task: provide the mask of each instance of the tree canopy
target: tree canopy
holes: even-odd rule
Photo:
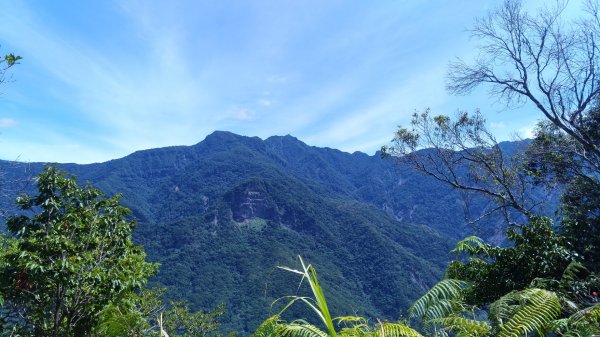
[[[551,334],[563,336],[594,336],[600,334],[600,309],[598,305],[600,261],[599,221],[600,159],[600,85],[597,66],[600,56],[597,42],[600,32],[600,6],[597,1],[586,1],[580,19],[570,21],[563,16],[566,3],[559,1],[532,14],[526,11],[519,0],[507,0],[487,16],[477,20],[470,33],[480,43],[478,58],[472,63],[459,60],[451,64],[448,79],[449,92],[465,95],[478,85],[487,87],[493,97],[508,104],[530,104],[545,117],[539,123],[533,140],[523,141],[523,151],[507,151],[487,127],[481,113],[458,113],[455,117],[431,114],[429,110],[415,114],[409,127],[398,127],[391,146],[383,148],[385,154],[394,156],[426,174],[466,193],[478,193],[488,197],[496,204],[481,217],[500,210],[506,219],[509,248],[487,244],[477,237],[469,237],[457,244],[455,260],[448,266],[447,277],[414,305],[413,314],[436,335],[479,336],[523,336]],[[562,194],[555,224],[542,216],[545,196],[558,191]]]
[[[148,277],[154,274],[157,266],[145,261],[146,256],[142,248],[133,244],[130,238],[136,223],[129,216],[130,210],[119,205],[120,196],[105,198],[100,191],[90,186],[80,187],[74,178],[68,176],[50,165],[37,178],[38,195],[21,195],[16,201],[23,213],[9,218],[6,223],[10,236],[6,238],[0,256],[0,292],[6,301],[4,308],[9,311],[8,317],[16,318],[10,323],[19,331],[36,336],[81,336],[88,335],[97,322],[99,312],[107,305],[144,286]],[[9,320],[5,319],[4,323],[9,325]]]

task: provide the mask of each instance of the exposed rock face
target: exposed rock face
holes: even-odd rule
[[[240,185],[231,192],[230,197],[231,203],[232,219],[237,222],[259,218],[273,220],[279,220],[279,215],[277,209],[277,205],[271,200],[266,185],[261,181],[257,180]]]

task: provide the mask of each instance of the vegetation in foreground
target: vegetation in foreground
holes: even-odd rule
[[[145,261],[146,256],[142,248],[133,244],[130,238],[136,223],[128,217],[129,209],[119,205],[120,196],[105,198],[100,191],[90,186],[79,186],[74,178],[49,165],[36,179],[38,194],[34,196],[24,195],[16,198],[22,214],[7,219],[8,236],[2,236],[0,256],[0,292],[2,303],[0,315],[1,335],[15,336],[161,336],[164,330],[170,331],[170,336],[204,336],[216,333],[219,327],[219,317],[224,313],[222,305],[211,312],[191,312],[185,302],[172,302],[167,306],[160,301],[165,289],[144,289],[147,279],[156,272],[158,266]]]
[[[402,155],[424,173],[459,189],[486,195],[498,205],[489,212],[501,211],[509,226],[507,236],[513,245],[506,247],[494,246],[472,236],[459,242],[455,250],[456,258],[448,267],[446,278],[413,304],[409,311],[410,320],[395,323],[377,322],[358,316],[332,317],[314,268],[300,260],[301,270],[286,268],[308,284],[313,297],[295,296],[257,330],[256,336],[489,336],[600,336],[599,223],[600,128],[599,85],[596,76],[598,48],[595,43],[600,27],[599,5],[590,1],[586,8],[589,16],[578,25],[564,28],[560,19],[561,9],[543,11],[532,17],[522,10],[519,1],[507,1],[488,18],[478,21],[474,33],[485,42],[482,59],[472,66],[460,62],[453,65],[449,88],[458,93],[466,92],[481,84],[490,84],[494,92],[507,99],[524,99],[533,102],[547,119],[539,125],[536,137],[525,156],[505,157],[480,115],[459,114],[456,120],[446,116],[431,117],[428,112],[415,115],[411,129],[400,128],[388,153]],[[16,201],[24,214],[9,218],[7,225],[10,235],[3,237],[0,258],[0,291],[3,303],[0,323],[5,335],[44,336],[191,336],[215,333],[222,307],[210,313],[190,312],[185,303],[175,302],[166,307],[160,301],[160,290],[143,289],[147,279],[157,267],[147,262],[143,250],[131,243],[131,233],[136,224],[127,217],[129,210],[119,205],[119,197],[105,198],[96,188],[78,186],[73,178],[49,166],[37,179],[38,194],[34,197],[22,196]],[[538,192],[534,187],[553,189],[558,186],[564,189],[558,223],[536,215]],[[284,321],[281,315],[296,303],[304,303],[316,316],[315,322],[304,320]],[[468,174],[457,175],[457,163],[469,162]],[[4,60],[8,66],[14,65],[19,58],[9,55]],[[508,64],[514,72],[496,72],[498,64],[504,70]],[[425,147],[433,149],[425,154],[414,151]]]
[[[343,316],[332,318],[322,289],[319,283],[315,269],[300,258],[301,271],[285,267],[279,267],[302,277],[300,283],[307,282],[313,297],[289,296],[289,302],[274,315],[270,317],[258,328],[252,337],[283,336],[293,337],[298,336],[307,337],[366,336],[381,337],[386,336],[405,337],[441,336],[502,337],[525,336],[600,336],[600,303],[588,304],[582,307],[573,301],[573,296],[566,289],[573,286],[572,281],[577,278],[575,274],[583,268],[575,263],[568,267],[562,280],[564,289],[552,291],[542,288],[529,287],[522,290],[514,290],[498,298],[484,309],[468,303],[468,295],[474,286],[468,282],[450,278],[442,280],[427,293],[413,304],[409,310],[409,318],[417,322],[420,329],[410,328],[410,321],[388,322],[371,322],[368,318],[357,316]],[[297,302],[308,307],[324,330],[304,319],[299,319],[288,322],[281,318],[281,314]],[[461,242],[459,248],[466,243]]]

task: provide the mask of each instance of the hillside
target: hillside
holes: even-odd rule
[[[391,161],[360,153],[349,154],[334,149],[310,147],[292,136],[272,137],[265,140],[216,131],[197,145],[139,151],[121,159],[90,165],[60,164],[61,168],[76,175],[80,181],[88,180],[108,194],[121,193],[124,197],[124,204],[132,209],[139,222],[134,239],[144,246],[151,260],[161,262],[161,270],[152,282],[169,287],[168,297],[188,299],[195,308],[210,308],[219,303],[227,304],[226,329],[249,333],[268,315],[271,302],[280,296],[296,292],[297,280],[273,268],[278,265],[294,265],[296,256],[300,254],[317,267],[328,290],[334,311],[359,313],[394,320],[400,316],[409,304],[440,278],[453,242],[476,229],[464,224],[462,199],[449,188]],[[3,162],[1,168],[9,179],[18,177],[23,170],[19,165]],[[495,223],[488,223],[482,235],[492,237],[501,229]],[[44,164],[34,163],[27,166],[34,173],[40,171]],[[479,199],[480,208],[485,208],[485,203]]]

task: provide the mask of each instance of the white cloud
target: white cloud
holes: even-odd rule
[[[535,131],[536,125],[534,124],[532,125],[523,127],[519,129],[518,130],[515,136],[516,136],[517,139],[522,138],[533,138],[535,135]]]
[[[352,10],[344,4],[324,4],[319,6],[281,5],[283,12],[272,10],[272,3],[258,1],[252,5],[218,7],[193,1],[164,4],[137,0],[124,0],[106,10],[115,17],[98,17],[98,24],[112,22],[105,33],[111,42],[102,44],[97,37],[88,37],[77,26],[77,20],[60,17],[60,12],[40,13],[38,7],[22,2],[10,2],[0,14],[0,34],[18,50],[27,51],[28,69],[34,69],[42,84],[32,85],[34,97],[38,91],[56,101],[38,101],[37,106],[48,106],[19,117],[19,130],[33,135],[33,121],[50,130],[49,120],[54,120],[52,131],[65,137],[41,148],[54,151],[70,161],[87,161],[71,144],[80,144],[82,151],[104,158],[151,147],[193,144],[215,128],[264,137],[276,134],[292,134],[317,145],[367,151],[379,148],[382,140],[388,140],[397,124],[407,122],[414,111],[430,107],[437,113],[448,113],[448,98],[443,85],[446,63],[461,46],[456,42],[452,42],[453,51],[442,49],[453,36],[443,35],[450,29],[446,23],[461,22],[440,8],[430,12],[428,7],[415,1],[390,9],[389,5],[365,6],[364,10]],[[417,23],[404,19],[419,15],[421,9],[427,9],[426,22]],[[337,19],[332,25],[330,16],[340,8],[348,11]],[[32,104],[24,100],[19,112],[29,113]],[[0,121],[0,127],[14,126],[14,122]],[[36,151],[33,144],[20,150]],[[437,26],[436,15],[444,15]],[[477,6],[463,6],[474,12]],[[115,2],[99,2],[111,7]],[[441,33],[445,38],[434,38]]]
[[[500,121],[501,122],[491,122],[490,125],[491,130],[494,131],[500,129],[504,129],[506,128],[506,124],[505,123]]]
[[[438,106],[442,105],[447,97],[443,85],[443,78],[444,64],[414,71],[419,75],[382,88],[376,96],[369,99],[365,98],[360,106],[356,106],[346,111],[342,111],[326,125],[314,132],[305,136],[306,141],[319,146],[333,146],[351,152],[358,150],[369,153],[373,153],[390,140],[397,125],[409,122],[410,118],[415,111],[431,107],[435,110]]]
[[[269,83],[276,83],[280,84],[285,83],[288,81],[288,77],[287,76],[279,75],[271,75],[266,78],[266,81]]]
[[[244,108],[234,108],[229,114],[231,117],[237,120],[242,121],[250,121],[255,119],[254,113],[248,109]]]
[[[267,107],[272,105],[272,101],[265,99],[259,99],[258,102],[259,105]]]
[[[16,126],[17,124],[16,120],[9,118],[0,118],[0,128],[11,128]]]

